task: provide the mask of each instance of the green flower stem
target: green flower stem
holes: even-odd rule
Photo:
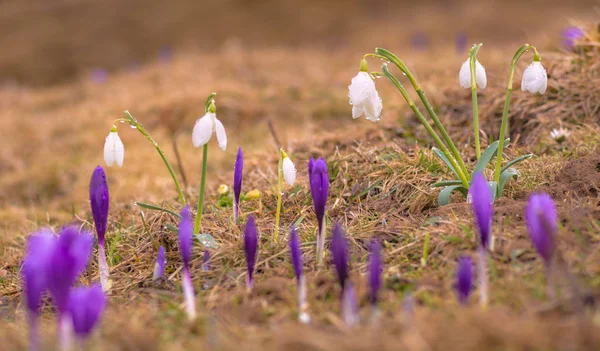
[[[203,206],[205,193],[206,177],[207,170],[208,148],[208,144],[203,145],[203,154],[202,163],[201,180],[199,194],[197,208],[197,213],[195,218],[194,231],[195,235],[200,233],[200,224],[203,211]]]
[[[472,96],[473,118],[473,122],[476,154],[478,161],[481,156],[480,135],[478,113],[477,91],[476,76],[476,57],[479,50],[482,45],[481,43],[477,45],[474,45],[470,51],[470,63],[471,85]]]
[[[463,161],[460,153],[442,124],[439,118],[431,105],[428,101],[418,82],[403,61],[398,58],[394,53],[382,48],[376,48],[376,54],[372,56],[381,58],[390,61],[400,69],[404,73],[411,83],[411,84],[418,95],[439,131],[451,150],[455,160],[459,165],[459,167],[454,166],[466,176],[468,181],[469,175],[466,166]]]
[[[273,238],[276,243],[278,240],[279,231],[280,215],[282,203],[283,179],[283,167],[282,169],[283,164],[284,152],[281,148],[279,154],[278,166],[278,170],[277,201],[277,205],[275,223],[275,227],[274,234]]]
[[[398,79],[390,73],[387,67],[387,64],[383,64],[382,69],[385,76],[395,85],[419,120],[434,140],[440,149],[452,164],[456,170],[463,185],[467,188],[469,187],[469,182],[462,168],[460,168],[457,162],[446,146],[426,120],[423,115],[416,106],[414,102]]]
[[[535,47],[528,44],[523,44],[516,52],[512,60],[509,75],[508,84],[502,118],[500,131],[500,135],[498,141],[498,148],[496,160],[495,179],[496,183],[499,184],[501,171],[504,143],[506,133],[508,126],[508,114],[513,83],[514,74],[517,62],[520,58],[528,49],[533,48],[536,56],[540,56]],[[501,196],[497,193],[497,197]]]
[[[125,114],[127,118],[126,120],[129,124],[137,129],[144,137],[151,142],[158,152],[161,158],[165,164],[174,182],[181,204],[185,206],[186,201],[179,182],[173,168],[170,163],[167,159],[163,151],[158,144],[149,134],[141,124],[126,110]]]

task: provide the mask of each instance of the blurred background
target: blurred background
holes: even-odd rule
[[[209,52],[224,48],[241,47],[248,49],[275,48],[309,48],[335,50],[350,46],[364,52],[376,45],[397,48],[408,44],[415,48],[465,46],[473,40],[486,43],[519,42],[531,38],[532,34],[540,35],[550,43],[560,43],[560,32],[574,18],[582,20],[598,18],[597,1],[536,0],[532,1],[504,0],[461,1],[455,0],[420,1],[364,0],[325,1],[317,0],[211,0],[207,1],[181,0],[162,1],[156,0],[2,0],[0,6],[0,83],[39,86],[63,82],[83,74],[102,81],[110,72],[136,70],[147,61],[167,61],[180,52]]]

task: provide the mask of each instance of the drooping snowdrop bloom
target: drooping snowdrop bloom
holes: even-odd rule
[[[246,258],[247,268],[247,284],[248,290],[251,290],[253,285],[253,279],[257,255],[258,239],[258,232],[255,223],[254,216],[250,215],[247,221],[244,232],[244,249]]]
[[[285,152],[282,151],[284,155],[282,164],[283,176],[287,184],[291,186],[294,184],[296,177],[296,169],[294,164]]]
[[[101,286],[96,284],[88,288],[84,287],[77,288],[72,290],[69,297],[69,312],[71,316],[73,325],[73,330],[82,343],[90,334],[99,321],[102,315],[106,305],[106,297]]]
[[[561,144],[570,136],[571,132],[561,127],[558,129],[553,129],[550,134],[551,138],[557,142],[557,143]]]
[[[299,311],[298,316],[299,321],[306,324],[310,322],[310,317],[307,312],[308,308],[305,278],[303,272],[302,257],[302,253],[300,249],[300,241],[295,227],[293,225],[290,232],[289,244],[292,264],[297,281]]]
[[[106,163],[109,167],[116,163],[120,168],[123,164],[124,156],[124,146],[117,132],[117,128],[114,124],[109,134],[106,138],[104,148],[104,158]]]
[[[461,87],[466,88],[471,88],[471,79],[470,62],[470,58],[463,62],[463,63],[459,72],[459,80]],[[479,88],[485,89],[487,85],[487,80],[485,68],[480,64],[477,59],[475,63],[476,67],[476,73],[475,71],[476,79],[476,83]]]
[[[94,171],[91,178],[89,188],[90,202],[93,220],[95,225],[96,231],[98,238],[98,264],[101,284],[103,291],[109,291],[109,270],[105,254],[105,235],[106,231],[109,205],[109,192],[105,173],[102,167],[98,166]]]
[[[459,259],[458,264],[456,275],[456,287],[458,298],[459,303],[462,305],[466,304],[467,301],[472,289],[473,272],[473,268],[472,263],[470,258],[465,256]]]
[[[190,264],[192,252],[192,229],[191,212],[189,206],[185,206],[181,212],[181,221],[179,227],[179,236],[180,252],[183,262],[182,290],[183,290],[186,308],[186,312],[189,320],[192,321],[196,318],[195,299],[195,295],[190,272]]]
[[[234,221],[237,225],[239,221],[239,207],[243,176],[243,165],[244,167],[243,153],[241,147],[240,147],[237,154],[236,159],[234,166],[234,180],[233,184],[234,194]]]
[[[155,282],[159,280],[164,278],[165,267],[166,263],[165,250],[163,246],[160,246],[158,252],[154,270],[153,277],[153,281]]]
[[[312,198],[313,198],[314,211],[317,218],[318,225],[317,242],[317,263],[322,264],[325,236],[325,213],[329,187],[329,180],[327,162],[322,158],[316,161],[312,157],[309,162],[309,180]]]
[[[197,120],[193,129],[192,138],[194,147],[200,147],[205,145],[210,139],[214,131],[216,135],[218,144],[221,149],[225,151],[227,147],[227,138],[225,129],[221,121],[216,118],[216,106],[212,101],[209,108],[204,116]]]
[[[547,88],[547,73],[540,60],[538,55],[536,55],[533,62],[526,68],[523,74],[521,85],[522,91],[528,91],[532,93],[537,93],[544,94]]]
[[[352,106],[352,117],[355,119],[363,115],[369,120],[376,122],[380,119],[382,108],[382,101],[376,89],[375,83],[368,72],[367,60],[362,59],[360,66],[360,71],[352,80],[349,86],[349,101]]]

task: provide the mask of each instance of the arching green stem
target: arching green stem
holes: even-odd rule
[[[277,203],[275,223],[275,227],[273,240],[276,242],[278,241],[279,229],[280,215],[282,203],[283,181],[283,161],[285,153],[282,147],[279,153],[278,168],[277,172],[278,176],[277,195]]]
[[[480,44],[474,45],[470,51],[470,65],[471,85],[472,97],[473,117],[473,121],[475,144],[476,154],[478,161],[481,155],[480,136],[478,113],[477,91],[476,76],[476,57],[479,50],[482,45],[481,42]]]
[[[194,233],[199,235],[200,231],[201,219],[203,212],[203,206],[205,193],[206,177],[207,168],[208,152],[208,144],[203,145],[203,150],[202,167],[200,185],[197,207],[197,209],[194,227]],[[205,112],[206,114],[213,105],[214,107],[214,100],[217,94],[213,92],[209,96],[206,101],[205,106]]]

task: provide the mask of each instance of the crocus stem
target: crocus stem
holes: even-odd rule
[[[319,231],[317,235],[317,265],[320,266],[323,264],[324,243],[325,241],[325,216],[324,214],[322,221],[320,224],[318,229]]]
[[[476,78],[476,56],[482,44],[477,44],[479,45],[474,45],[470,51],[470,63],[471,85],[472,98],[473,116],[473,122],[475,142],[476,154],[478,160],[481,156],[479,122],[478,115],[477,89]]]
[[[548,296],[551,301],[554,301],[556,298],[554,283],[553,273],[553,266],[551,262],[548,262],[545,266],[547,282],[547,288]]]
[[[239,206],[238,199],[234,199],[233,209],[234,213],[234,222],[237,226],[239,223]]]
[[[109,289],[109,283],[108,285],[109,277],[109,270],[105,254],[105,249],[104,242],[99,242],[98,249],[98,261],[100,280],[103,292],[107,292]]]
[[[201,219],[203,211],[203,206],[205,193],[206,177],[207,170],[208,148],[208,144],[203,145],[203,156],[202,163],[201,180],[199,194],[197,208],[197,212],[195,220],[194,229],[194,234],[200,234],[200,229]]]
[[[463,185],[467,188],[469,187],[469,182],[466,175],[455,159],[450,153],[446,146],[426,120],[423,115],[416,106],[414,102],[398,79],[390,73],[387,67],[387,64],[383,64],[382,69],[384,74],[396,87],[402,95],[423,126],[424,126],[446,157],[452,164]]]
[[[306,281],[304,275],[301,275],[298,280],[298,303],[299,311],[298,318],[300,322],[306,324],[310,323],[310,317],[308,313],[307,293],[306,290]]]
[[[518,61],[521,56],[525,52],[530,48],[536,49],[528,44],[525,44],[519,48],[513,57],[511,64],[509,75],[508,84],[502,118],[501,123],[500,133],[498,141],[498,148],[496,160],[495,176],[494,179],[498,185],[500,181],[500,175],[502,163],[503,152],[505,136],[507,131],[508,123],[508,114],[513,83],[514,72]],[[498,193],[496,197],[501,196]]]
[[[488,286],[487,263],[487,254],[486,249],[481,245],[478,251],[478,271],[480,294],[480,303],[483,309],[486,309],[488,304]]]
[[[398,67],[406,76],[421,100],[430,116],[446,142],[449,146],[455,159],[455,162],[458,163],[461,172],[468,177],[469,173],[461,157],[460,153],[453,142],[430,103],[428,101],[417,80],[402,60],[400,60],[394,53],[382,48],[376,48],[377,56],[388,60]],[[424,125],[423,121],[419,121]]]
[[[191,321],[195,320],[196,316],[195,301],[195,296],[191,278],[189,270],[189,267],[184,267],[183,271],[182,284],[182,288],[184,296],[185,302],[186,312],[189,320]]]
[[[148,133],[142,125],[131,115],[129,111],[124,111],[127,117],[127,121],[131,126],[136,128],[139,132],[149,140],[156,149],[167,168],[172,178],[179,196],[179,199],[182,205],[186,205],[186,201],[180,184],[175,173],[173,168],[170,163],[167,159],[163,151],[158,144]]]
[[[62,312],[59,315],[58,327],[59,331],[59,341],[60,349],[64,351],[72,350],[73,341],[72,334],[73,336],[71,316],[68,313]]]
[[[283,156],[280,150],[279,154],[278,167],[278,174],[277,197],[277,204],[275,221],[274,240],[276,243],[278,240],[279,229],[280,215],[282,202],[283,180]]]
[[[29,334],[29,351],[38,351],[40,346],[39,333],[39,320],[38,316],[36,312],[28,311]]]

